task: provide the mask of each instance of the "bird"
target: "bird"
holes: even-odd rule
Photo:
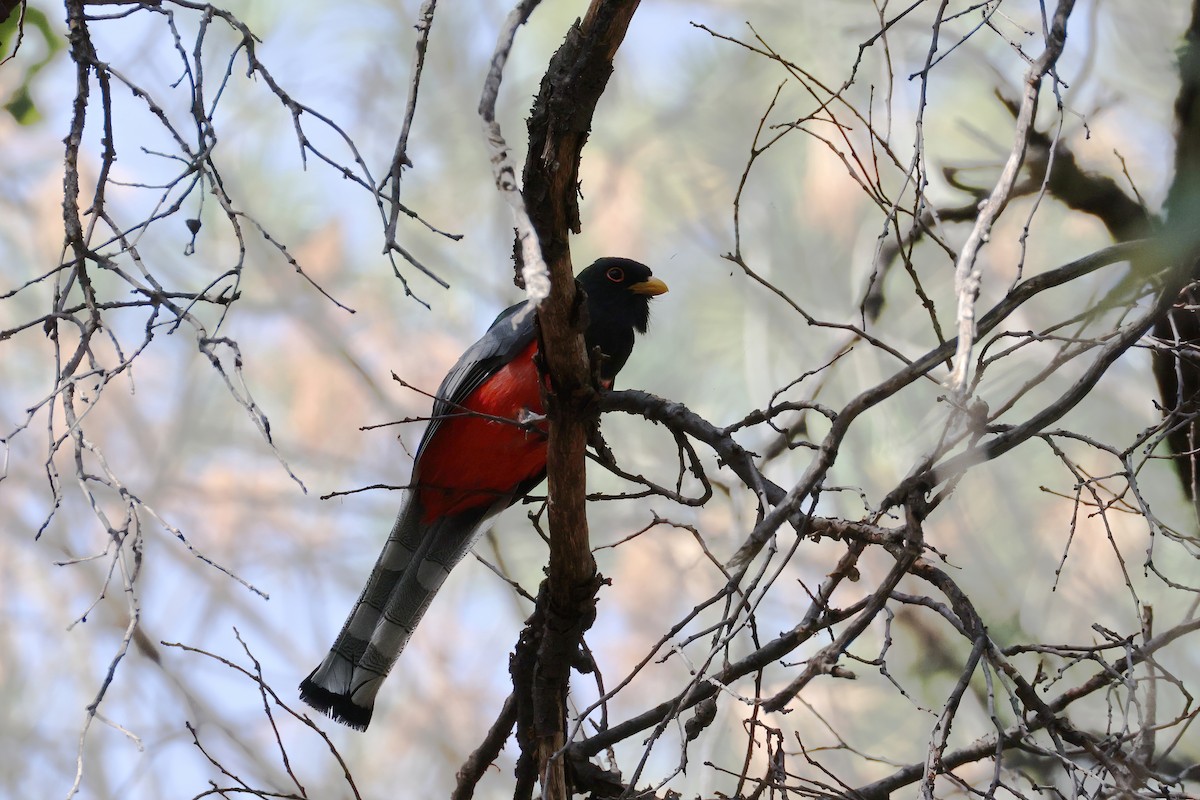
[[[318,666],[299,685],[301,700],[354,730],[367,730],[378,691],[451,569],[467,554],[488,520],[529,493],[546,475],[547,443],[534,316],[527,300],[502,311],[481,338],[466,350],[441,383],[434,400],[430,421],[419,445],[401,509],[366,584],[330,650]],[[585,343],[589,353],[600,350],[599,379],[608,389],[632,352],[636,334],[647,332],[650,299],[669,290],[644,264],[625,258],[599,258],[576,277],[587,299]]]

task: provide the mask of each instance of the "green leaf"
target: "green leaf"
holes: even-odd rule
[[[13,58],[18,54],[16,49],[21,41],[22,29],[26,35],[33,31],[39,33],[45,46],[45,55],[39,60],[25,67],[21,80],[12,97],[3,107],[20,125],[34,124],[42,118],[34,103],[31,85],[35,77],[64,47],[64,42],[54,31],[45,13],[37,9],[26,6],[22,17],[19,5],[0,25],[0,57]],[[9,42],[13,49],[9,53]]]
[[[12,115],[20,125],[31,125],[41,120],[42,116],[35,106],[26,84],[20,87],[15,93],[13,98],[4,105],[4,109]]]

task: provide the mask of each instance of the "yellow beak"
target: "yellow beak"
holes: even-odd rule
[[[629,290],[637,295],[655,296],[663,294],[669,291],[666,283],[658,278],[652,277],[647,280],[629,286]]]

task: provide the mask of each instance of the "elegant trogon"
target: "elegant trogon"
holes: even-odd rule
[[[533,312],[520,303],[502,312],[479,341],[468,348],[444,379],[436,395],[429,424],[419,446],[404,504],[364,589],[325,659],[299,686],[303,701],[360,731],[369,725],[376,694],[448,573],[472,547],[485,521],[526,495],[546,474],[546,441]],[[597,347],[602,355],[599,370],[602,381],[609,386],[632,352],[636,332],[646,332],[650,299],[668,289],[645,265],[624,258],[602,258],[581,272],[577,279],[586,296],[588,324],[584,336],[589,353]]]

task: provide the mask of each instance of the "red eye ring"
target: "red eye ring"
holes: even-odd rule
[[[605,273],[607,278],[614,283],[621,283],[625,278],[625,274],[622,268],[618,267],[611,267]]]

